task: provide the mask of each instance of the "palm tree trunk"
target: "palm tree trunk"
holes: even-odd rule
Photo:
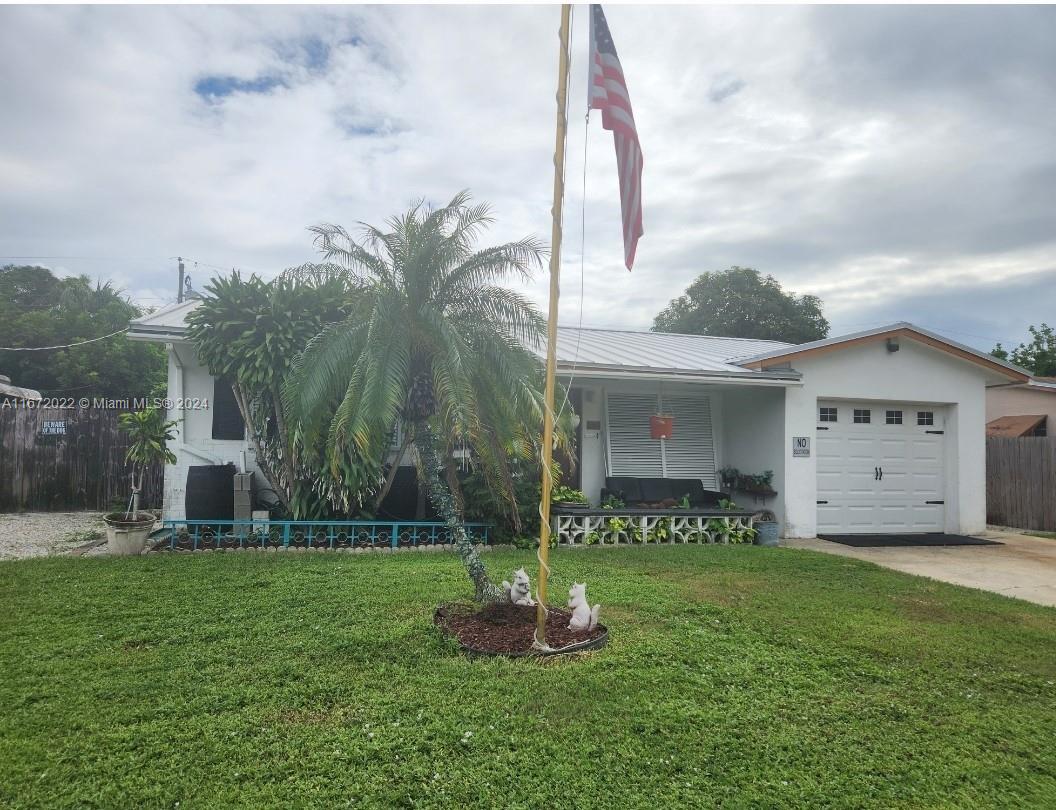
[[[445,480],[452,495],[457,514],[464,519],[464,498],[458,476],[457,468],[454,459],[449,455],[446,459],[444,465]]]
[[[470,540],[455,505],[453,497],[444,479],[444,466],[438,454],[434,435],[428,425],[420,422],[415,431],[415,442],[418,452],[425,486],[430,500],[445,523],[462,562],[475,588],[475,600],[487,603],[505,601],[505,594],[490,581],[483,562]]]

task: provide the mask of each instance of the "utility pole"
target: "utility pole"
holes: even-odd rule
[[[183,303],[185,276],[185,269],[182,257],[178,257],[178,266],[179,278],[177,299],[177,303]]]

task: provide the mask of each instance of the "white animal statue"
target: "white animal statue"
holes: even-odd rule
[[[502,585],[504,590],[512,603],[517,605],[532,606],[536,604],[531,597],[530,582],[529,577],[524,568],[521,568],[514,572],[514,581],[512,585],[507,581],[503,581]]]
[[[585,583],[574,583],[570,589],[568,607],[572,609],[572,616],[568,629],[574,631],[587,631],[592,630],[597,626],[600,609],[600,603],[592,607],[588,604],[585,594]]]

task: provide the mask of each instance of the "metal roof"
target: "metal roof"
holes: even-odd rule
[[[566,327],[558,327],[557,359],[559,371],[600,369],[613,370],[664,371],[677,373],[758,376],[762,373],[736,364],[743,358],[764,352],[790,348],[792,344],[763,340],[637,331]],[[537,346],[532,349],[541,357],[545,357],[545,347]]]
[[[12,385],[9,377],[5,375],[0,375],[0,399],[12,399],[30,401],[41,401],[42,397],[39,391],[22,387]]]
[[[675,374],[764,377],[795,377],[794,372],[758,372],[736,364],[744,358],[764,352],[790,348],[792,344],[763,340],[636,331],[569,327],[558,327],[558,366],[560,371],[586,372],[592,369],[619,371],[671,372]],[[184,339],[186,316],[199,304],[196,299],[168,306],[133,321],[128,335],[134,339],[159,341]],[[545,345],[531,347],[538,356],[545,357]]]

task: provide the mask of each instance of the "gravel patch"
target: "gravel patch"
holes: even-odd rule
[[[69,554],[94,540],[105,539],[105,525],[102,520],[103,512],[32,512],[0,514],[0,561]]]

